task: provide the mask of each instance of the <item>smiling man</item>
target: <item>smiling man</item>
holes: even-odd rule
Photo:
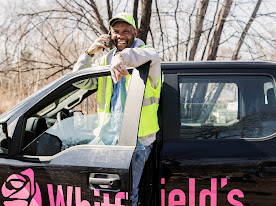
[[[137,67],[151,60],[149,75],[145,90],[145,95],[142,108],[136,148],[132,158],[133,188],[132,197],[132,205],[136,206],[138,202],[138,188],[143,169],[146,161],[151,151],[152,145],[156,138],[156,133],[159,129],[157,115],[157,111],[159,102],[161,86],[160,69],[160,59],[156,50],[150,46],[146,45],[143,41],[137,38],[138,31],[136,27],[135,22],[132,16],[126,13],[119,13],[109,21],[111,35],[105,34],[100,35],[86,51],[79,58],[73,69],[75,71],[92,66],[93,58],[94,54],[104,48],[109,49],[112,43],[116,48],[110,50],[107,54],[96,60],[94,64],[101,65],[110,65],[112,81],[112,87],[108,87],[108,78],[103,81],[98,81],[96,84],[90,79],[78,86],[87,89],[95,88],[95,85],[99,88],[98,93],[105,91],[105,100],[104,104],[98,104],[98,112],[103,116],[111,113],[116,118],[107,122],[113,122],[116,127],[120,127],[126,95],[127,80],[130,76],[125,66],[133,67]],[[93,140],[93,144],[101,142],[101,144],[108,144],[117,145],[119,137],[115,137],[110,141],[104,140],[99,136]],[[108,94],[111,96],[107,98]]]
[[[137,29],[134,28],[134,27],[127,23],[122,21],[118,21],[114,23],[111,29],[112,29],[112,40],[114,43],[118,51],[122,51],[123,49],[132,47],[134,40],[137,35]]]

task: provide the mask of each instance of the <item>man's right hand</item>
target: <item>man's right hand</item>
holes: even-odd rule
[[[87,53],[90,55],[92,55],[96,53],[101,49],[106,48],[104,49],[110,48],[110,36],[107,34],[103,34],[99,36],[87,50]],[[104,43],[105,41],[106,45]]]

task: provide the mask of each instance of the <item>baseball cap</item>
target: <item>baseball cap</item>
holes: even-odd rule
[[[131,25],[136,29],[135,21],[134,20],[133,16],[127,13],[120,13],[116,15],[111,19],[110,18],[109,24],[111,28],[113,24],[118,21],[122,21],[126,22]]]

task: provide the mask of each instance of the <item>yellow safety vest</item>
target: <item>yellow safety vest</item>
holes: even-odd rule
[[[156,132],[159,130],[158,119],[157,114],[159,103],[161,87],[161,75],[158,80],[158,86],[154,89],[151,84],[148,77],[145,89],[139,126],[138,137],[142,137]],[[112,87],[112,81],[110,75],[105,77],[99,77],[98,82],[97,103],[98,101],[98,112],[100,116],[103,116],[99,113],[111,113],[110,108],[113,85]],[[126,89],[128,86],[130,75],[126,75]],[[105,57],[99,65],[106,65]],[[142,48],[147,47],[146,46],[140,47]],[[101,122],[102,124],[105,122]]]

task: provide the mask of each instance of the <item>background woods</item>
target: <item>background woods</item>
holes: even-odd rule
[[[42,0],[36,1],[32,0],[10,1],[1,0],[1,18],[0,32],[1,36],[0,65],[0,96],[1,100],[0,113],[11,107],[46,84],[71,70],[78,57],[92,42],[98,36],[102,33],[108,33],[108,21],[113,15],[123,11],[133,14],[139,31],[138,36],[148,44],[153,45],[158,51],[163,61],[238,60],[263,60],[276,61],[276,44],[275,40],[276,32],[275,20],[276,16],[276,2],[272,0],[191,0],[134,0],[130,1],[112,0],[101,1],[97,0]]]

